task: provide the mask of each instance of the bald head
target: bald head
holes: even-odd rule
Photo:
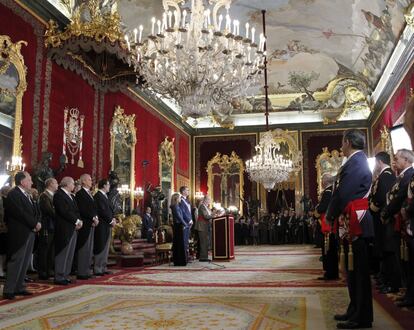
[[[91,189],[92,185],[92,179],[90,175],[88,174],[82,174],[79,180],[80,180],[80,182],[81,186],[87,189]]]
[[[71,192],[73,191],[75,185],[74,183],[74,179],[71,177],[63,177],[60,183],[61,188],[65,189],[66,191]]]
[[[327,173],[322,176],[322,186],[324,190],[326,188],[333,184],[335,177],[330,174]]]

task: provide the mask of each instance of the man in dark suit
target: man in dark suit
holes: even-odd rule
[[[402,149],[397,151],[394,157],[394,166],[399,174],[396,179],[396,183],[392,187],[388,197],[388,202],[381,212],[381,219],[384,226],[384,264],[386,269],[389,270],[387,278],[389,282],[381,289],[381,293],[396,293],[402,285],[402,273],[400,264],[401,222],[401,210],[407,198],[408,187],[411,178],[414,172],[412,165],[414,160],[414,156],[412,150]]]
[[[343,232],[350,245],[349,249],[353,254],[353,260],[349,258],[347,274],[347,281],[350,301],[346,314],[334,316],[337,321],[345,321],[337,324],[337,328],[342,329],[371,328],[373,320],[372,292],[371,287],[368,260],[368,242],[375,235],[371,216],[368,211],[368,197],[372,180],[372,175],[368,165],[367,158],[363,151],[365,144],[365,134],[357,129],[351,129],[344,132],[342,144],[342,151],[347,160],[338,173],[339,181],[338,185],[334,191],[326,213],[326,219],[332,224],[342,213],[346,219],[340,232],[341,237]]]
[[[384,237],[384,228],[382,224],[380,214],[386,205],[386,196],[395,182],[395,175],[390,166],[390,155],[385,152],[379,152],[375,157],[376,164],[374,172],[379,174],[373,183],[369,199],[370,211],[372,215],[375,233],[375,237],[371,249],[371,268],[377,274],[380,270],[380,260],[382,260],[383,254],[383,248],[388,245],[387,241]],[[384,263],[382,261],[382,270],[379,278],[379,282],[384,283],[390,281],[386,277],[387,272],[389,271]]]
[[[111,273],[107,269],[108,256],[111,238],[111,231],[116,222],[113,210],[107,194],[108,194],[110,187],[109,181],[107,179],[103,179],[98,182],[98,191],[94,196],[99,221],[99,225],[95,227],[94,244],[94,275],[100,276]]]
[[[35,233],[39,232],[41,228],[41,223],[37,221],[39,216],[29,193],[27,192],[31,189],[32,183],[31,175],[27,172],[18,172],[15,177],[15,182],[16,186],[8,194],[5,205],[6,223],[8,227],[8,257],[6,281],[3,290],[3,297],[7,299],[14,299],[16,295],[32,295],[26,289],[24,280],[32,255],[35,238]]]
[[[186,253],[186,258],[188,262],[189,245],[189,241],[191,229],[192,223],[193,225],[191,210],[191,204],[189,198],[189,189],[187,186],[183,186],[179,189],[181,196],[181,201],[179,205],[182,211],[183,215],[184,222],[186,223],[184,230],[183,237],[184,235],[184,245]]]
[[[326,221],[325,214],[332,196],[333,185],[335,178],[329,174],[325,174],[322,178],[322,187],[324,188],[319,202],[315,209],[314,217],[318,219],[322,233],[324,236],[324,242],[322,242],[322,252],[323,268],[325,271],[324,276],[318,279],[329,280],[333,280],[338,279],[339,275],[338,262],[338,242],[330,224]],[[325,240],[329,243],[325,247]]]
[[[142,225],[142,238],[146,238],[149,244],[153,242],[153,237],[154,223],[153,219],[151,215],[151,207],[146,207],[146,211],[143,216]]]
[[[80,220],[80,216],[77,204],[71,193],[75,187],[75,183],[72,177],[64,177],[60,183],[60,187],[54,195],[53,200],[53,204],[55,208],[56,221],[55,226],[55,284],[64,285],[71,283],[69,276],[71,271],[78,233],[77,232],[82,226],[82,221]]]
[[[88,174],[83,174],[80,178],[80,182],[82,187],[76,194],[75,198],[78,206],[83,225],[79,232],[76,249],[77,253],[77,278],[83,280],[89,279],[91,276],[91,269],[93,252],[94,234],[95,228],[99,223],[96,205],[94,198],[90,190],[92,187],[92,177]]]
[[[42,230],[40,231],[38,253],[38,271],[39,279],[46,280],[48,279],[53,268],[54,262],[54,242],[55,220],[55,210],[53,204],[53,196],[58,188],[57,180],[53,178],[50,178],[45,181],[45,191],[40,194],[39,199],[39,205],[42,216]]]

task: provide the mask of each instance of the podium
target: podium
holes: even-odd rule
[[[229,260],[234,259],[234,219],[232,216],[224,215],[212,219],[212,254],[213,260]]]

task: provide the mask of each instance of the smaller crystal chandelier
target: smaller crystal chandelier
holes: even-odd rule
[[[231,0],[211,0],[207,1],[213,7],[208,9],[203,0],[191,0],[190,8],[177,5],[180,3],[185,4],[186,0],[180,1],[163,0],[164,12],[163,17],[159,20],[152,18],[151,34],[144,40],[142,25],[124,38],[133,55],[133,63],[138,75],[143,76],[146,86],[159,95],[174,99],[181,108],[181,115],[185,118],[189,117],[194,118],[204,117],[209,115],[223,117],[228,116],[232,110],[231,102],[235,99],[246,95],[249,88],[257,83],[257,78],[262,72],[264,57],[264,37],[262,33],[255,41],[255,28],[246,23],[243,36],[240,31],[240,23],[237,19],[231,20],[229,13]]]
[[[268,117],[269,113],[268,108],[268,94],[267,71],[267,61],[265,55],[264,66],[265,89],[266,121],[266,131],[262,136],[258,145],[255,146],[256,154],[252,159],[246,161],[246,172],[248,173],[251,180],[263,184],[264,188],[269,191],[274,188],[275,184],[288,180],[290,173],[296,170],[299,157],[294,163],[290,155],[285,155],[280,152],[280,145],[275,140],[272,133],[269,129]],[[263,21],[263,30],[265,35],[265,10],[262,11]],[[266,50],[266,45],[264,45],[264,50]]]
[[[282,182],[286,181],[293,170],[293,164],[292,160],[288,159],[283,155],[278,153],[280,149],[279,144],[275,142],[271,131],[267,131],[263,135],[258,145],[255,146],[256,154],[252,159],[246,161],[246,170],[249,174],[251,180],[262,183],[265,189],[269,191],[274,187],[276,183]]]

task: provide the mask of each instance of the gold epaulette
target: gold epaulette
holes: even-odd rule
[[[370,204],[370,209],[374,212],[379,212],[380,210],[380,208],[376,206],[372,201]]]

